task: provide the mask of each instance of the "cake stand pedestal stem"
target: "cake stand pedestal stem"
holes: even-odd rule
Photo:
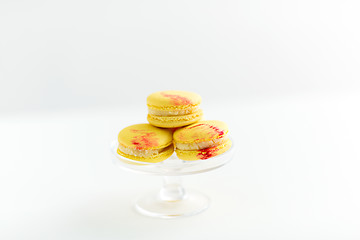
[[[185,195],[185,190],[182,185],[181,177],[177,176],[164,176],[163,179],[163,186],[160,191],[159,196],[161,200],[168,201],[178,201],[184,199]]]

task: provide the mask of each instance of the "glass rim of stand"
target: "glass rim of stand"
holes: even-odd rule
[[[219,155],[203,160],[196,160],[188,161],[182,160],[177,157],[175,151],[171,156],[165,160],[157,163],[152,163],[133,160],[122,156],[117,153],[118,145],[117,139],[111,142],[111,152],[115,155],[116,159],[113,158],[113,162],[119,167],[125,170],[140,173],[151,175],[168,176],[180,176],[194,174],[211,171],[220,167],[224,165],[230,161],[233,157],[235,153],[235,147],[234,140],[230,137],[228,138],[232,141],[232,145],[229,150]]]

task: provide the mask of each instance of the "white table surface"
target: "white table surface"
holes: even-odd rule
[[[184,177],[184,186],[199,190],[211,197],[212,205],[207,211],[197,216],[171,220],[154,219],[137,214],[132,208],[132,203],[138,195],[160,187],[161,177],[135,174],[118,169],[112,164],[109,144],[121,128],[133,123],[145,122],[145,106],[134,106],[130,108],[101,109],[9,115],[0,117],[0,192],[0,239],[198,239],[360,239],[360,202],[359,105],[360,99],[356,94],[324,95],[315,94],[245,102],[229,102],[224,107],[220,104],[209,105],[203,104],[207,119],[220,119],[228,123],[238,151],[236,157],[227,165],[211,172]]]

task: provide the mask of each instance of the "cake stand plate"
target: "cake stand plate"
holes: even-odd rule
[[[208,197],[203,194],[196,191],[189,190],[185,190],[181,183],[181,176],[206,172],[216,169],[226,164],[233,158],[235,151],[234,141],[230,138],[232,142],[231,148],[226,152],[222,154],[205,160],[185,161],[178,158],[175,153],[169,158],[164,161],[157,163],[148,163],[129,159],[122,156],[117,153],[118,143],[116,140],[111,143],[111,150],[115,157],[113,163],[122,169],[138,173],[163,176],[163,185],[160,191],[151,192],[138,199],[135,204],[135,209],[140,213],[147,216],[165,218],[175,218],[185,216],[191,216],[201,212],[208,208],[210,201]]]

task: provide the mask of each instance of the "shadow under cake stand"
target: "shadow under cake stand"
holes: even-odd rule
[[[111,150],[116,158],[112,161],[122,169],[139,173],[151,175],[156,175],[163,176],[163,185],[160,191],[152,192],[141,197],[135,203],[135,209],[140,213],[147,216],[165,218],[173,218],[198,214],[208,208],[210,202],[209,198],[205,195],[196,191],[189,190],[185,190],[181,183],[181,176],[206,172],[216,169],[226,164],[233,158],[235,150],[234,146],[234,142],[231,138],[232,144],[230,149],[224,153],[214,157],[205,160],[185,161],[178,158],[175,153],[170,158],[158,163],[149,163],[132,160],[124,157],[117,153],[118,143],[116,140],[111,143]]]

